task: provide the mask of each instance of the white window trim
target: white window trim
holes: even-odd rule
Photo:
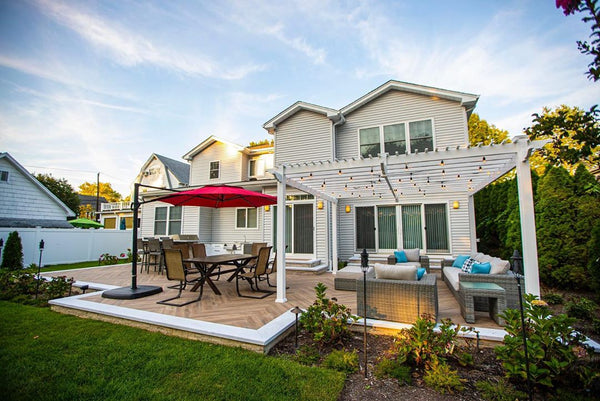
[[[162,235],[166,236],[170,235],[169,230],[171,223],[171,212],[172,208],[177,207],[181,207],[182,211],[180,220],[180,232],[183,228],[184,216],[184,211],[183,206],[156,206],[154,210],[153,233],[154,236],[158,235]],[[168,209],[167,210],[166,220],[158,220],[165,223],[165,233],[156,233],[156,209],[163,207]]]
[[[251,159],[249,160],[248,161],[248,177],[249,177],[253,178],[258,176],[258,159]],[[254,174],[251,174],[251,165],[254,161],[254,163],[255,168],[254,169]]]
[[[220,160],[212,160],[214,161],[209,161],[209,177],[207,177],[211,180],[220,179],[220,169],[221,165]],[[218,163],[217,176],[216,178],[211,178],[211,174],[212,170],[211,167],[212,163]]]
[[[431,120],[432,133],[433,149],[427,149],[432,152],[437,147],[436,140],[436,136],[435,123],[434,118],[420,118],[418,119],[405,120],[403,121],[386,123],[384,124],[361,127],[357,128],[357,145],[358,153],[359,157],[363,157],[361,151],[360,131],[366,129],[375,128],[379,128],[380,142],[380,151],[385,153],[384,126],[390,126],[395,125],[404,124],[405,128],[406,143],[407,151],[410,154],[412,150],[411,147],[410,123]]]
[[[235,229],[238,230],[258,230],[259,228],[258,224],[259,220],[259,208],[245,207],[241,207],[243,208],[236,208],[234,217],[235,221]],[[248,227],[248,210],[250,210],[251,209],[256,209],[256,227]],[[245,218],[245,225],[244,227],[240,227],[239,228],[237,219],[238,211],[238,210],[244,210],[246,211]]]

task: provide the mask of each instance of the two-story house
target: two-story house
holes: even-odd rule
[[[277,224],[272,213],[273,228],[278,234],[275,246],[292,243],[292,249],[313,244],[305,250],[324,260],[330,260],[335,271],[338,258],[345,260],[354,258],[365,248],[372,256],[389,254],[396,249],[419,248],[435,261],[447,256],[476,251],[476,239],[473,194],[516,167],[518,180],[524,257],[529,292],[538,293],[537,255],[532,193],[528,157],[541,143],[530,143],[527,137],[519,136],[509,143],[470,147],[468,136],[468,119],[478,100],[477,95],[396,81],[389,81],[339,110],[298,101],[262,125],[275,139],[275,167],[273,171],[279,183],[276,192],[280,199],[287,199],[286,222]],[[306,198],[308,206],[297,209],[290,199]],[[278,287],[278,299],[285,299],[285,289]],[[287,218],[290,207],[293,211],[291,218]]]

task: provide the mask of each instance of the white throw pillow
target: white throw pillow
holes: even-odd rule
[[[374,267],[376,279],[405,280],[416,281],[417,277],[417,266],[395,265],[380,264],[376,263]]]
[[[404,249],[407,259],[408,262],[419,262],[420,249],[416,248],[417,249]]]

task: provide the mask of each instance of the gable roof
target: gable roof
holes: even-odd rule
[[[394,80],[390,80],[377,88],[366,94],[339,110],[334,109],[299,101],[290,106],[262,125],[270,134],[277,125],[301,110],[306,110],[325,115],[334,122],[344,119],[345,116],[391,90],[395,90],[412,93],[459,102],[466,110],[468,116],[471,114],[480,96],[478,95],[415,84]]]
[[[67,206],[46,187],[39,181],[27,170],[14,159],[9,153],[5,152],[0,152],[0,159],[6,159],[10,163],[26,178],[30,181],[44,193],[54,202],[61,208],[66,212],[67,216],[72,217],[76,214]]]
[[[86,195],[78,194],[78,196],[80,200],[80,205],[95,205],[96,203],[96,196],[94,195]],[[98,199],[99,203],[108,203],[108,201],[105,197],[101,196]]]
[[[324,115],[328,117],[332,116],[336,116],[340,113],[334,109],[313,104],[301,101],[298,101],[287,108],[265,123],[263,124],[263,128],[270,130],[274,128],[278,124],[290,117],[301,110],[305,110],[313,112]]]
[[[189,164],[172,159],[161,155],[155,154],[155,155],[165,166],[180,182],[185,184],[189,184],[189,178],[190,168]]]
[[[245,149],[242,146],[228,141],[213,135],[210,135],[207,139],[182,156],[183,159],[191,161],[193,157],[200,153],[210,146],[216,142],[220,142],[233,147],[239,151],[243,151]]]
[[[372,91],[354,101],[340,110],[343,115],[346,115],[368,103],[391,90],[395,90],[412,93],[459,102],[463,106],[464,106],[469,114],[475,108],[479,95],[472,94],[415,84],[400,81],[390,80]]]
[[[164,166],[166,171],[172,173],[177,179],[181,183],[185,184],[189,184],[189,174],[190,168],[189,164],[182,162],[154,153],[153,153],[143,165],[140,170],[136,178],[136,182],[141,182],[141,178],[144,172],[148,166],[155,158],[161,162]]]

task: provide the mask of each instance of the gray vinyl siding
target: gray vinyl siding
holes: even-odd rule
[[[230,183],[239,181],[242,176],[242,153],[236,150],[234,151],[226,144],[215,142],[193,158],[190,169],[190,186]],[[220,161],[220,174],[218,179],[209,179],[210,163],[214,161]]]
[[[332,159],[332,154],[331,121],[324,115],[304,110],[298,112],[277,126],[275,137],[275,165],[278,166],[284,163],[292,163],[308,161],[320,161]]]
[[[212,217],[212,238],[211,242],[232,244],[230,243],[255,242],[266,242],[270,244],[272,242],[270,237],[264,237],[263,232],[264,208],[260,207],[257,214],[257,228],[244,229],[236,228],[236,212],[237,208],[222,208],[213,210]]]
[[[6,218],[67,220],[68,212],[53,199],[41,188],[24,175],[10,162],[4,157],[0,161],[0,170],[9,172],[8,182],[0,181],[0,217]]]
[[[212,234],[213,210],[212,208],[198,207],[199,218],[198,219],[198,231],[199,241],[206,242],[212,242],[213,240]]]
[[[435,100],[430,97],[396,90],[391,90],[346,116],[346,122],[336,129],[336,157],[340,159],[355,157],[359,156],[358,139],[358,129],[396,123],[428,119],[433,119],[434,139],[434,146],[439,147],[449,147],[468,144],[468,127],[465,109],[457,102],[440,99]]]

